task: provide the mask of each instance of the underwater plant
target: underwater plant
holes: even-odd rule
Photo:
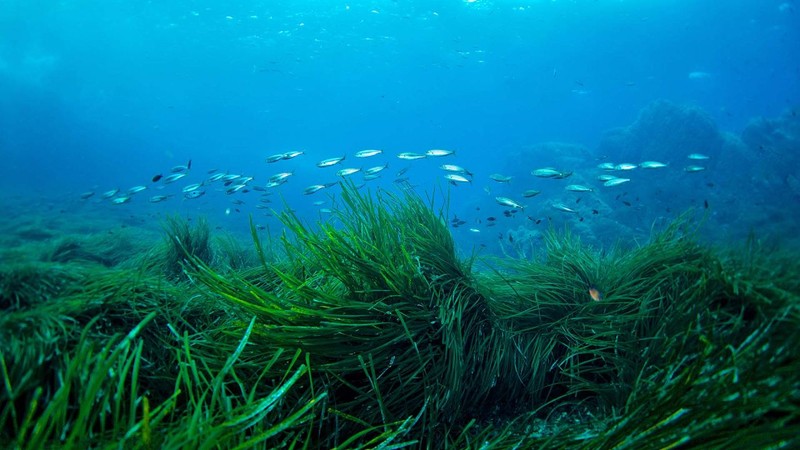
[[[73,258],[55,267],[67,274],[62,284],[42,285],[40,293],[29,283],[3,281],[3,299],[16,299],[0,318],[0,445],[22,448],[60,447],[191,448],[691,448],[790,448],[800,444],[800,264],[791,255],[750,240],[744,249],[715,249],[699,243],[694,219],[685,215],[641,245],[603,250],[588,247],[568,232],[549,231],[534,259],[478,259],[459,255],[445,222],[446,210],[409,193],[361,193],[347,184],[329,221],[309,226],[287,211],[281,218],[287,231],[278,242],[263,243],[255,225],[251,229],[256,258],[218,264],[212,257],[208,225],[193,227],[174,217],[167,227],[174,271],[152,270],[160,264],[121,264],[112,268]]]

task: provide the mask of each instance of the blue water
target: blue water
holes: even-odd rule
[[[72,211],[156,217],[170,212],[203,216],[232,229],[246,229],[248,214],[267,226],[279,227],[277,220],[254,208],[260,192],[226,196],[219,185],[210,186],[200,200],[182,200],[181,187],[205,180],[210,169],[252,176],[260,186],[275,172],[295,171],[289,182],[274,190],[277,210],[283,201],[310,221],[322,216],[312,201],[326,199],[326,192],[302,196],[307,185],[336,181],[336,169],[390,164],[380,180],[369,182],[365,189],[395,189],[394,174],[403,167],[417,193],[450,192],[450,212],[467,223],[452,230],[461,243],[497,250],[495,241],[551,223],[569,225],[591,241],[606,242],[634,234],[647,235],[654,222],[670,220],[689,207],[711,212],[710,228],[738,238],[751,230],[787,237],[796,235],[797,190],[790,169],[799,164],[800,139],[795,111],[800,103],[800,4],[796,1],[456,1],[172,1],[168,2],[11,0],[0,4],[0,188],[9,196]],[[697,107],[720,132],[738,138],[752,121],[761,117],[780,121],[781,143],[759,153],[757,143],[743,148],[747,158],[714,148],[684,148],[679,139],[673,151],[650,156],[642,144],[664,136],[642,135],[619,154],[603,154],[609,130],[632,125],[657,100],[667,100],[677,108]],[[670,165],[662,171],[631,171],[631,182],[605,191],[595,179],[599,162],[640,162],[656,158]],[[124,206],[99,200],[100,192],[142,184],[150,187]],[[160,189],[149,179],[191,159],[192,171],[183,181]],[[473,183],[455,187],[445,183],[439,164],[460,164],[474,173]],[[395,158],[399,152],[421,152],[433,148],[455,149],[455,156],[408,162]],[[536,180],[529,171],[553,165],[575,173],[572,179]],[[550,141],[584,146],[581,156],[530,149]],[[693,151],[712,156],[704,172],[690,175],[682,170]],[[527,208],[505,217],[494,197],[513,197]],[[579,198],[562,190],[570,181],[590,185],[596,190]],[[267,165],[266,156],[301,149],[304,156]],[[318,160],[347,154],[344,164],[323,170],[314,166]],[[384,154],[361,162],[352,154],[367,148],[384,149]],[[488,179],[493,172],[515,176],[507,186]],[[553,211],[553,202],[565,202],[579,211],[573,214]],[[174,193],[169,201],[151,205],[148,196]],[[683,126],[664,122],[669,134],[689,133]],[[542,188],[540,196],[523,200],[521,191]],[[486,227],[488,216],[498,216],[498,226]],[[79,200],[85,191],[96,192],[90,200]]]

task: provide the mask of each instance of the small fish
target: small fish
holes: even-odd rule
[[[186,193],[194,191],[198,189],[202,186],[202,183],[196,183],[185,186],[182,190],[185,194]]]
[[[480,233],[480,229],[474,228],[469,228],[469,231],[475,233]]]
[[[184,173],[174,173],[174,174],[167,176],[162,179],[165,184],[169,184],[174,182],[186,176],[188,174]]]
[[[607,187],[611,187],[626,183],[630,181],[630,179],[624,178],[613,178],[603,183],[603,186]]]
[[[598,181],[603,181],[603,182],[618,178],[617,176],[606,174],[602,174],[596,177]]]
[[[708,160],[711,158],[710,157],[704,154],[696,153],[692,153],[687,156],[688,159],[695,160]]]
[[[355,153],[355,157],[360,158],[365,158],[375,156],[380,154],[384,151],[376,149],[369,149],[367,150],[362,150]]]
[[[542,192],[540,191],[531,189],[523,192],[522,195],[523,197],[528,198],[534,197],[540,194]]]
[[[359,168],[346,168],[340,170],[336,172],[337,176],[343,177],[351,175],[360,171],[362,170]]]
[[[267,180],[270,182],[275,182],[279,183],[287,181],[289,177],[293,175],[293,172],[281,172],[283,173],[279,173],[272,176]]]
[[[117,205],[127,203],[131,201],[132,197],[128,196],[124,196],[120,197],[117,197],[112,200],[112,204],[116,204]]]
[[[555,203],[551,206],[555,209],[563,212],[572,213],[577,213],[577,211],[569,207],[562,203]]]
[[[326,186],[322,184],[319,184],[315,185],[311,185],[304,189],[304,195],[310,195],[315,193],[325,188],[326,188]]]
[[[597,289],[593,284],[589,289],[589,293],[590,297],[593,301],[600,301],[603,299],[603,295],[601,291]]]
[[[156,174],[158,175],[154,175],[151,180],[153,182],[157,182],[162,179],[163,175],[161,174]]]
[[[184,172],[189,170],[189,166],[187,165],[179,165],[171,167],[171,171],[173,173],[177,173]]]
[[[290,151],[283,154],[283,159],[287,159],[286,160],[295,158],[305,153],[303,152],[305,151]]]
[[[668,166],[667,164],[656,161],[646,161],[639,164],[640,169],[641,168],[648,169],[652,169],[663,168]]]
[[[140,185],[132,187],[127,191],[128,195],[132,195],[136,193],[140,192],[147,189],[147,187],[145,186]]]
[[[333,166],[338,164],[345,160],[345,156],[341,156],[341,157],[330,158],[319,161],[316,165],[316,166],[321,168]]]
[[[313,206],[321,206],[325,204],[327,202],[323,200],[319,200],[312,203]]]
[[[411,167],[406,167],[397,172],[396,177],[399,178],[403,176],[410,168]]]
[[[237,174],[226,174],[220,179],[223,181],[232,181],[242,177],[240,176],[242,175]]]
[[[614,164],[609,162],[605,162],[598,165],[597,168],[603,170],[615,170],[615,166]]]
[[[363,177],[363,180],[368,181],[374,180],[379,178],[382,176],[378,173],[370,174],[365,173]]]
[[[452,173],[444,175],[444,178],[452,182],[469,183],[471,183],[471,180],[461,175],[455,173]]]
[[[684,171],[688,173],[700,172],[705,170],[705,167],[695,165],[691,165],[684,168]]]
[[[266,157],[266,161],[268,163],[274,163],[285,159],[285,154],[277,154]]]
[[[104,199],[108,199],[116,195],[119,191],[118,187],[117,189],[113,189],[105,192],[102,194],[102,198]]]
[[[364,171],[365,175],[374,175],[388,168],[388,163],[387,163],[382,166],[378,166],[370,168],[369,168]]]
[[[242,190],[246,188],[246,185],[242,184],[237,184],[232,186],[231,186],[225,190],[226,195],[231,195]]]
[[[452,155],[456,152],[450,150],[436,149],[430,149],[432,150],[427,150],[425,153],[426,156],[437,157],[442,157]]]
[[[511,199],[506,197],[496,197],[495,199],[497,203],[503,206],[507,206],[516,209],[524,210],[525,207],[523,206]]]
[[[208,178],[208,182],[213,182],[221,180],[226,174],[224,173],[217,173]]]
[[[704,209],[708,209],[709,208],[709,204],[707,200],[704,200]]]
[[[594,190],[593,189],[583,185],[573,184],[572,184],[565,187],[565,190],[573,192],[591,192]]]
[[[507,183],[511,181],[513,177],[495,173],[489,176],[489,178],[497,182],[502,183]]]
[[[94,192],[92,191],[88,191],[83,193],[80,195],[80,198],[84,200],[88,199],[94,195]]]
[[[171,196],[164,195],[156,195],[149,198],[149,202],[154,203],[155,203],[161,202],[166,200]]]
[[[621,163],[614,166],[614,170],[619,171],[627,171],[632,170],[638,167],[636,164],[628,163]]]
[[[623,200],[622,203],[627,206],[629,207],[633,205],[629,202],[625,200]]]
[[[531,172],[534,176],[542,178],[547,178],[562,179],[571,176],[573,172],[567,171],[562,172],[551,167],[546,167],[548,168],[537,169]]]
[[[404,160],[410,160],[408,161],[422,159],[426,158],[426,155],[424,154],[415,153],[411,152],[403,152],[399,154],[398,153],[397,157]]]
[[[184,194],[184,198],[187,199],[195,199],[205,195],[205,191],[201,190],[194,190],[196,191],[192,191],[185,193]]]

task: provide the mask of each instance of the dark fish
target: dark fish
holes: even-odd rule
[[[579,222],[583,222],[584,220],[584,218],[583,217],[579,217]]]
[[[508,239],[511,244],[512,242],[513,244],[514,240],[513,236],[509,234]]]
[[[163,176],[162,174],[158,174],[152,177],[152,182],[158,182]]]
[[[538,219],[535,221],[535,225],[536,223],[537,225],[541,223],[542,219]]]
[[[593,215],[595,215],[599,214],[599,211],[595,209],[593,209],[592,212]]]
[[[623,199],[622,203],[629,207],[631,206],[631,203],[627,201],[624,201]]]
[[[487,216],[486,220],[491,222],[496,220],[496,218],[492,216],[488,217]]]
[[[579,196],[578,198],[577,198],[575,203],[578,204],[576,203],[580,203],[581,199]]]
[[[190,159],[187,164],[187,170],[190,169],[191,169],[192,164],[192,160]]]
[[[709,208],[709,204],[707,200],[704,200],[704,209],[708,209]]]

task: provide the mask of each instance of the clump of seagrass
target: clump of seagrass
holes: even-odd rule
[[[453,424],[462,424],[478,403],[489,395],[494,361],[491,316],[485,300],[473,289],[469,261],[460,261],[443,217],[417,197],[407,193],[397,196],[381,191],[373,197],[359,194],[352,186],[344,187],[341,206],[316,232],[288,213],[281,218],[292,234],[284,238],[287,260],[275,265],[262,258],[264,281],[223,276],[203,265],[193,278],[206,284],[214,297],[235,304],[247,315],[255,314],[259,320],[253,332],[254,352],[274,348],[298,348],[308,353],[315,369],[314,384],[328,391],[327,407],[331,412],[320,425],[322,441],[316,444],[327,447],[341,444],[340,439],[375,425],[423,422],[431,438]]]
[[[207,221],[202,217],[196,220],[194,226],[190,225],[189,221],[177,216],[170,216],[166,218],[165,231],[165,249],[163,257],[163,271],[170,280],[182,280],[186,278],[184,269],[187,264],[195,264],[199,262],[206,264],[212,264],[213,254],[210,239],[210,228]]]
[[[87,236],[71,236],[58,239],[42,257],[43,261],[48,261],[64,263],[73,262],[86,263],[96,263],[108,267],[114,266],[131,258],[137,250],[133,236],[128,232],[118,232],[114,234],[99,234]]]
[[[40,263],[28,263],[20,265],[9,265],[0,267],[0,311],[24,310],[40,304],[49,302],[58,297],[65,289],[77,287],[76,284],[82,277],[80,273],[60,265]]]

